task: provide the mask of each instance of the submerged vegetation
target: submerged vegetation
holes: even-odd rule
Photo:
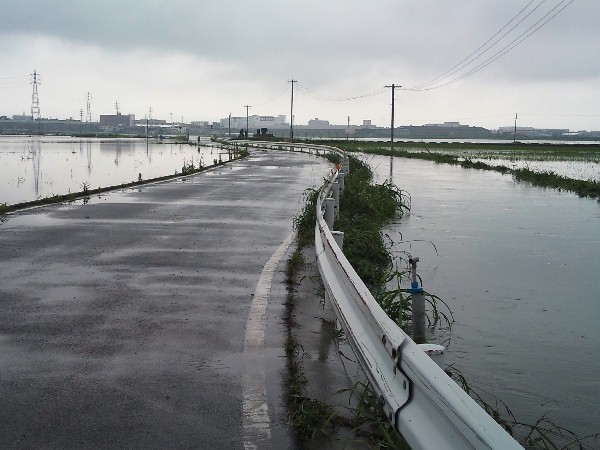
[[[600,199],[600,182],[592,180],[575,179],[561,175],[549,170],[543,171],[535,171],[528,168],[519,168],[501,164],[491,164],[475,159],[487,159],[502,158],[508,160],[534,158],[538,160],[587,160],[591,164],[600,164],[600,146],[583,144],[561,145],[511,144],[423,143],[424,142],[396,143],[394,151],[380,142],[355,142],[349,141],[336,143],[339,147],[348,151],[406,158],[419,159],[476,169],[494,171],[505,174],[510,174],[517,181],[528,182],[535,186],[568,191],[575,193],[581,197],[588,197]]]

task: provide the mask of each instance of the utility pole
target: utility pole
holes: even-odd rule
[[[31,75],[32,79],[31,83],[33,87],[32,95],[31,114],[32,120],[40,119],[41,117],[39,105],[38,86],[41,82],[39,79],[39,75],[34,68],[34,73]]]
[[[119,106],[118,101],[115,101],[115,105],[116,115],[119,115],[120,114],[119,110]]]
[[[293,79],[288,81],[291,85],[291,103],[290,124],[290,141],[293,142],[293,121],[294,117],[293,112],[294,90],[294,83],[296,83],[299,81]]]
[[[347,119],[347,140],[346,138],[347,142],[349,139],[349,134],[350,120],[350,116],[348,116]]]
[[[393,84],[384,87],[387,88],[391,88],[392,104],[391,102],[392,107],[391,118],[391,149],[393,152],[394,144],[394,125],[395,103],[395,88],[400,88],[401,86]]]
[[[244,106],[246,109],[246,130],[245,137],[248,138],[248,130],[249,116],[248,114],[249,110],[251,107],[250,105],[246,105]]]
[[[229,113],[228,131],[228,136],[230,139],[231,135],[231,113]]]

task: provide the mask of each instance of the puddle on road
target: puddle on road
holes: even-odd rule
[[[238,353],[224,354],[206,359],[187,359],[186,364],[201,372],[208,372],[219,373],[225,376],[239,376],[245,373],[248,365],[245,359],[245,353]],[[285,355],[282,348],[268,348],[262,350],[265,364],[265,372],[272,370],[279,370],[285,363]]]

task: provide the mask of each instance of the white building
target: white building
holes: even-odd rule
[[[246,129],[247,119],[248,119],[248,130],[250,134],[254,133],[257,129],[267,128],[268,129],[279,128],[290,125],[286,123],[286,115],[273,116],[251,115],[246,118],[246,116],[231,116],[231,118],[224,118],[220,120],[220,126],[224,128],[231,126],[232,133],[237,132],[241,129]]]

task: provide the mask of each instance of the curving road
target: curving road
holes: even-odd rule
[[[86,204],[60,205],[29,210],[4,217],[0,229],[0,447],[5,448],[294,448],[293,438],[285,422],[285,408],[281,392],[284,373],[282,313],[285,291],[281,283],[283,263],[292,230],[292,218],[302,206],[302,191],[320,184],[329,167],[320,157],[280,152],[255,152],[247,159],[187,178],[94,197]]]

